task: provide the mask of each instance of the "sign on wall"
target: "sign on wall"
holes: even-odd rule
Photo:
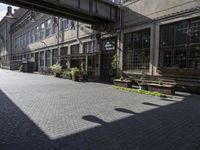
[[[115,51],[116,49],[116,38],[111,38],[107,39],[103,39],[102,41],[102,45],[101,48],[102,46],[102,51]]]

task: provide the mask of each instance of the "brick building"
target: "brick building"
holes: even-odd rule
[[[86,69],[93,78],[104,80],[109,80],[109,74],[111,67],[112,56],[117,53],[120,58],[120,68],[127,77],[134,78],[144,70],[148,72],[149,77],[153,80],[158,80],[154,78],[164,78],[167,80],[176,80],[176,82],[185,83],[181,86],[198,84],[200,77],[200,9],[198,0],[167,0],[163,1],[159,0],[123,0],[120,4],[120,21],[116,30],[111,32],[101,32],[93,30],[90,25],[70,20],[31,11],[27,11],[14,21],[11,27],[10,31],[12,42],[10,50],[12,53],[12,62],[20,62],[23,58],[28,59],[34,59],[36,72],[41,67],[48,67],[59,61],[65,67],[78,67],[82,62]],[[1,56],[1,62],[6,61]]]

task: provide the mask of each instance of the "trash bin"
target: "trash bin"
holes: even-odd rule
[[[84,71],[83,74],[83,81],[88,81],[88,75],[87,71]]]
[[[33,73],[34,71],[34,62],[28,61],[27,66],[27,72],[29,73]]]

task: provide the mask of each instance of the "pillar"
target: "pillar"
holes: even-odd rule
[[[88,71],[88,55],[86,53],[85,62],[85,71]]]
[[[159,65],[159,45],[160,31],[160,27],[159,23],[155,22],[155,24],[154,22],[151,28],[151,42],[150,57],[150,75],[154,76],[157,75],[158,75],[157,70],[157,69]]]
[[[124,33],[120,32],[117,37],[117,54],[119,58],[120,63],[119,64],[119,69],[117,70],[117,74],[120,76],[122,76],[123,72],[123,34]]]
[[[50,66],[54,65],[52,63],[53,56],[52,58],[52,48],[50,51]]]
[[[44,51],[44,67],[46,67],[46,51]]]

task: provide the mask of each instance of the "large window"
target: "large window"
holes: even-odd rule
[[[24,34],[23,37],[23,46],[26,46],[26,34]]]
[[[31,42],[32,44],[35,40],[34,28],[33,30],[32,28],[30,36],[31,38]]]
[[[72,45],[71,48],[71,55],[78,55],[79,53],[79,44],[75,45]]]
[[[30,42],[30,32],[27,32],[26,35],[26,44],[27,46]]]
[[[53,17],[52,30],[52,34],[54,34],[58,32],[58,23],[59,25],[58,20],[59,20],[58,17]]]
[[[150,53],[150,29],[147,29],[139,31],[136,32],[128,33],[124,35],[124,70],[147,70],[149,69]]]
[[[60,53],[61,57],[66,57],[68,54],[68,47],[63,47],[60,49]]]
[[[50,67],[50,50],[47,50],[46,53],[46,66],[49,67]]]
[[[20,36],[20,48],[23,47],[23,36]]]
[[[91,41],[89,42],[85,42],[83,45],[83,53],[93,53],[95,50],[95,41]]]
[[[160,64],[160,68],[187,68],[200,69],[200,20],[190,20],[186,20],[184,21],[178,22],[161,26],[160,33]]]
[[[64,69],[68,68],[67,67],[67,59],[68,51],[68,47],[62,47],[60,50],[61,61],[61,65],[63,68]]]
[[[44,52],[40,52],[40,66],[44,66]]]
[[[56,64],[58,60],[58,49],[53,49],[52,52],[52,64]]]
[[[41,40],[44,39],[45,29],[45,24],[43,22],[40,26],[40,38]]]
[[[40,29],[38,25],[35,29],[35,42],[40,40]]]
[[[48,37],[51,33],[52,20],[50,19],[49,18],[46,22],[46,29],[45,36]]]
[[[63,30],[68,28],[69,26],[69,20],[65,19],[62,19],[61,22],[61,28],[59,29]]]
[[[15,47],[17,50],[20,46],[20,38],[18,36],[15,40]]]

